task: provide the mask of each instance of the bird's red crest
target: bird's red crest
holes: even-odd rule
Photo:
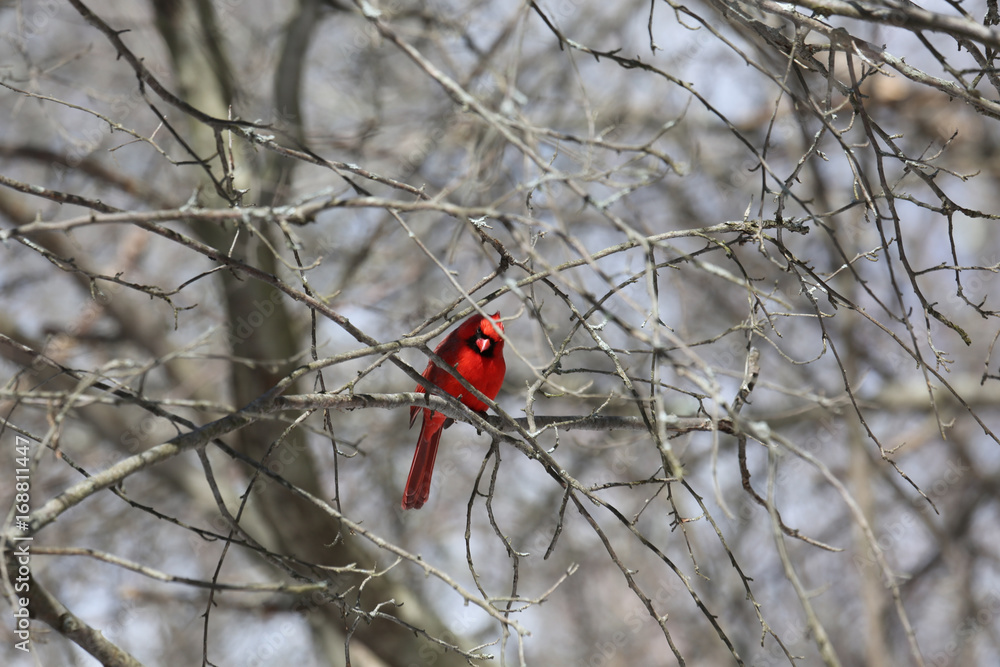
[[[504,332],[504,327],[503,323],[500,319],[500,314],[499,311],[491,315],[489,319],[483,319],[480,324],[480,329],[486,336],[499,339],[500,337],[496,334],[496,330],[502,333]]]

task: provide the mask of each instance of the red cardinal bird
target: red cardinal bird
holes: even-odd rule
[[[466,381],[491,400],[497,396],[504,379],[506,369],[503,354],[504,341],[497,332],[504,332],[504,327],[498,312],[488,318],[475,314],[466,319],[437,346],[434,353],[453,366]],[[428,500],[434,464],[442,431],[448,418],[443,414],[423,407],[423,420],[402,501],[402,509],[419,509]],[[461,400],[464,405],[477,412],[484,412],[487,406],[463,387],[454,376],[431,361],[423,373],[424,377],[443,391]],[[411,405],[410,427],[412,427],[420,407]],[[426,392],[424,386],[418,386],[415,391]]]

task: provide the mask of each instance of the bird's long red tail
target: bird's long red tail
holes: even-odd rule
[[[429,498],[433,470],[440,440],[444,425],[445,416],[439,413],[434,413],[430,415],[425,411],[415,453],[404,491],[402,502],[402,509],[420,509]]]

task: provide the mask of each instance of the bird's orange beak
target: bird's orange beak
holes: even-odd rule
[[[487,338],[476,339],[476,345],[479,349],[481,353],[485,353],[487,349],[492,346],[493,342],[491,339]]]

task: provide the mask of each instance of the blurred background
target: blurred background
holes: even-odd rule
[[[1000,265],[1000,89],[996,3],[618,2],[567,0],[512,3],[161,0],[132,2],[0,2],[0,494],[6,555],[12,550],[16,435],[31,439],[33,656],[16,650],[12,618],[1,624],[3,664],[430,665],[995,665],[1000,658],[1000,359],[997,299]],[[429,503],[418,512],[399,509],[417,431],[408,429],[407,403],[382,396],[412,391],[435,343],[475,303],[505,316],[507,377],[498,399],[503,439],[459,421],[444,432]],[[257,399],[280,394],[379,395],[396,409],[326,410],[316,397],[291,411]],[[562,418],[547,429],[522,421],[527,414]],[[60,608],[93,632],[68,632]],[[184,451],[169,453],[163,443],[190,433]],[[4,578],[7,601],[14,605],[9,557]]]

